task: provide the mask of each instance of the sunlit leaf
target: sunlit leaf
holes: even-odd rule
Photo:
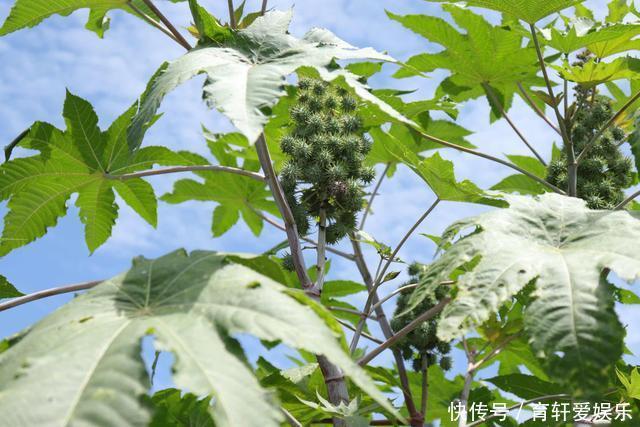
[[[241,348],[229,335],[246,332],[266,341],[280,341],[289,346],[324,355],[343,370],[360,388],[389,410],[394,411],[385,397],[345,351],[339,339],[339,326],[326,315],[320,318],[322,310],[300,292],[289,289],[246,267],[233,263],[225,255],[202,251],[189,254],[177,251],[155,260],[136,259],[131,270],[104,282],[39,322],[22,340],[0,355],[0,378],[3,388],[0,398],[0,410],[7,425],[38,425],[95,424],[98,419],[116,420],[119,427],[145,425],[151,420],[151,412],[142,400],[149,387],[149,380],[141,354],[141,341],[144,336],[154,335],[157,350],[172,352],[175,358],[173,381],[176,386],[197,396],[214,396],[212,413],[216,426],[260,425],[279,426],[282,416],[272,396],[260,386],[250,367],[245,363]]]

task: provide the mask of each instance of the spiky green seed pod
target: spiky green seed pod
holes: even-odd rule
[[[295,271],[295,266],[294,264],[292,255],[289,253],[285,253],[282,258],[282,266],[285,270],[290,271]]]
[[[451,363],[448,356],[451,350],[451,344],[438,340],[437,333],[437,327],[438,315],[422,324],[411,332],[402,340],[397,345],[401,351],[404,359],[413,363],[414,369],[421,370],[425,361],[429,366],[440,363],[446,365]],[[449,291],[446,285],[441,285],[436,289],[435,296],[426,298],[419,304],[406,313],[409,308],[409,301],[412,293],[411,289],[400,293],[397,302],[396,310],[391,321],[391,327],[396,332],[403,328],[420,314],[428,310],[448,295]],[[409,266],[408,271],[410,278],[409,283],[419,283],[426,273],[426,265],[415,263]]]
[[[623,130],[614,125],[609,127],[595,142],[586,153],[578,167],[577,196],[585,200],[591,209],[612,209],[624,199],[624,189],[628,188],[633,182],[632,162],[621,151],[619,147],[626,137]],[[581,153],[599,131],[613,116],[611,102],[608,98],[599,95],[589,88],[576,86],[576,108],[570,133],[574,153]],[[560,158],[550,164],[547,171],[547,181],[561,188],[567,188],[568,180],[568,147],[563,147],[563,152]],[[590,59],[592,55],[586,51],[578,55],[578,61],[575,65],[580,66]]]
[[[280,144],[283,151],[289,158],[281,173],[283,188],[292,207],[301,234],[307,233],[310,224],[316,221],[322,211],[327,215],[327,239],[329,243],[335,243],[355,229],[357,213],[362,209],[365,194],[363,187],[375,178],[374,169],[364,166],[364,159],[371,147],[371,142],[364,137],[357,111],[357,102],[345,90],[328,83],[312,79],[303,79],[299,82],[297,103],[292,107],[290,112],[293,128],[290,134],[283,137]]]
[[[449,371],[452,367],[452,361],[451,357],[446,356],[441,358],[439,364],[443,371]]]
[[[353,97],[349,96],[345,96],[343,97],[342,98],[342,107],[343,111],[347,112],[351,112],[355,110],[357,105],[356,101]]]

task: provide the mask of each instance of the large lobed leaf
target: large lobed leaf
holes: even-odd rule
[[[404,164],[425,181],[439,199],[445,201],[476,203],[494,206],[505,206],[504,201],[486,193],[469,180],[457,181],[455,176],[453,162],[443,159],[438,152],[428,158],[422,158],[415,151],[421,151],[403,143],[400,139],[391,134],[385,132],[381,129],[371,129],[370,133],[378,144],[376,156],[373,160],[375,161],[381,158],[388,159],[384,163],[390,163],[394,161]]]
[[[511,208],[491,212],[454,224],[446,233],[449,240],[463,229],[476,227],[476,231],[456,242],[431,266],[425,283],[412,297],[418,302],[432,285],[448,278],[458,267],[473,262],[478,264],[468,273],[458,278],[456,298],[443,311],[437,334],[443,339],[451,340],[485,321],[531,281],[535,282],[534,299],[525,312],[525,325],[535,352],[544,357],[551,374],[571,381],[584,391],[598,386],[606,369],[621,356],[623,331],[613,308],[613,291],[602,277],[604,270],[609,269],[626,281],[632,281],[640,276],[640,221],[627,212],[595,211],[587,209],[583,200],[548,193],[535,198],[519,196],[506,196]]]
[[[637,23],[623,24],[614,24],[598,28],[594,28],[593,22],[588,20],[580,19],[571,23],[567,31],[562,32],[554,27],[541,30],[544,37],[542,42],[564,54],[569,54],[580,49],[586,48],[598,58],[602,58],[629,50],[635,49],[637,50],[640,45],[637,40],[633,40],[640,32],[640,27]]]
[[[421,72],[429,72],[439,69],[449,70],[452,74],[443,80],[436,93],[437,97],[447,95],[457,102],[484,96],[487,85],[491,86],[501,100],[504,110],[509,110],[518,82],[527,87],[534,85],[538,86],[543,83],[537,76],[538,70],[536,52],[531,46],[523,46],[523,37],[519,32],[503,27],[492,25],[481,16],[467,9],[453,5],[445,5],[445,10],[450,13],[455,23],[466,32],[461,32],[453,25],[441,18],[424,15],[410,15],[402,16],[388,13],[389,17],[433,43],[440,45],[445,49],[434,53],[421,53],[410,58],[407,63],[410,67],[401,68],[394,76],[401,78],[414,76]],[[500,116],[500,111],[491,111],[496,118]]]
[[[134,106],[121,116],[104,132],[98,126],[98,117],[88,102],[68,92],[64,106],[63,115],[68,126],[65,132],[47,123],[36,122],[21,143],[22,147],[39,151],[38,155],[14,159],[0,165],[0,200],[8,200],[8,211],[4,218],[4,227],[0,241],[1,256],[44,235],[67,211],[67,202],[73,194],[79,194],[76,203],[84,226],[87,246],[92,252],[105,242],[110,235],[118,213],[114,190],[142,217],[154,227],[157,222],[156,208],[157,202],[152,186],[140,178],[120,180],[120,175],[150,168],[155,164],[190,164],[191,160],[164,147],[148,147],[131,151],[127,142],[126,130],[135,112]]]
[[[175,359],[173,379],[177,387],[199,396],[214,396],[212,413],[216,426],[278,426],[282,417],[272,396],[260,386],[231,334],[248,333],[268,342],[280,341],[285,345],[324,355],[343,370],[360,388],[388,410],[393,411],[388,401],[345,351],[339,340],[340,328],[333,320],[328,328],[329,316],[304,296],[244,266],[232,262],[228,256],[212,252],[199,251],[188,254],[181,250],[155,260],[137,259],[130,270],[96,287],[38,323],[19,343],[0,355],[0,411],[3,415],[2,426],[51,426],[84,425],[125,427],[147,425],[152,415],[142,399],[149,387],[149,379],[140,353],[142,337],[153,334],[157,350],[173,352]]]
[[[459,3],[464,3],[470,6],[480,7],[493,10],[507,14],[531,24],[533,24],[543,18],[567,8],[581,3],[585,0],[465,0]],[[450,0],[427,0],[438,2],[453,2]]]
[[[136,8],[149,16],[154,16],[142,0],[16,0],[9,15],[0,30],[0,37],[21,29],[36,26],[45,19],[56,14],[66,16],[77,10],[88,8],[90,12],[86,28],[94,32],[101,37],[108,28],[110,22],[106,15],[109,10],[116,9],[122,9],[137,16],[140,16],[131,8],[130,3]]]
[[[209,105],[218,109],[253,143],[259,135],[268,119],[263,109],[271,107],[285,94],[284,85],[286,77],[302,66],[322,68],[330,64],[333,59],[371,59],[393,61],[390,57],[370,48],[360,49],[354,47],[324,29],[311,29],[301,40],[287,33],[292,12],[271,11],[258,18],[247,28],[236,31],[217,44],[203,45],[189,52],[175,61],[163,66],[150,83],[150,88],[142,97],[140,110],[133,123],[130,132],[132,143],[137,145],[142,140],[145,124],[153,118],[165,95],[184,82],[199,74],[206,74],[207,78],[204,88],[204,98]]]

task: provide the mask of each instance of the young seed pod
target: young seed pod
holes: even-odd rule
[[[292,201],[294,213],[300,233],[306,233],[322,209],[331,222],[327,227],[327,241],[333,244],[355,229],[357,213],[362,209],[364,193],[363,186],[373,181],[375,174],[373,169],[364,165],[364,159],[372,143],[364,138],[360,120],[356,113],[357,102],[344,90],[328,83],[311,79],[301,79],[298,88],[298,101],[290,110],[293,128],[290,134],[281,139],[281,149],[289,158],[281,173],[281,178],[288,200]]]
[[[570,133],[574,153],[579,153],[588,148],[578,167],[577,184],[577,196],[585,200],[591,209],[613,209],[624,197],[624,189],[633,183],[632,163],[619,149],[620,142],[624,141],[625,135],[621,129],[614,126],[602,133],[596,141],[592,140],[613,116],[611,101],[607,98],[593,93],[592,89],[578,85],[575,90],[576,96],[576,108]],[[563,147],[562,154],[559,159],[550,163],[547,170],[547,181],[561,188],[567,188],[568,180],[568,147]],[[578,56],[577,66],[581,66],[593,56],[586,51]]]

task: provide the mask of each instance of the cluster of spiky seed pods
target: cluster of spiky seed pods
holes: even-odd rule
[[[614,125],[608,128],[595,142],[588,150],[578,166],[577,185],[577,196],[585,200],[591,209],[612,209],[624,199],[624,189],[633,184],[632,161],[622,153],[619,147],[626,140],[625,132],[620,128]],[[570,136],[573,146],[574,153],[580,153],[592,140],[603,126],[613,117],[613,113],[610,99],[604,96],[598,95],[594,89],[577,85],[575,89],[576,97],[570,131]],[[567,188],[568,178],[568,147],[563,147],[562,156],[549,164],[547,180],[551,183],[561,188]],[[578,56],[577,66],[584,63],[590,58],[589,52],[584,52]]]
[[[451,348],[450,343],[439,340],[436,335],[438,316],[424,322],[417,328],[412,331],[396,345],[401,351],[404,359],[411,362],[414,370],[419,371],[429,366],[437,364],[445,371],[451,368],[452,361],[449,355]],[[396,310],[391,321],[391,327],[396,332],[400,330],[421,314],[433,307],[443,298],[450,294],[447,285],[440,285],[436,290],[435,295],[430,298],[426,298],[419,304],[408,312],[410,298],[412,293],[411,289],[400,293],[397,302]],[[425,273],[427,266],[419,263],[413,263],[408,270],[410,277],[409,283],[416,283],[420,281]]]
[[[303,235],[309,233],[312,220],[323,215],[327,219],[326,234],[327,243],[333,244],[355,229],[357,213],[363,208],[364,185],[368,184],[376,177],[373,168],[365,166],[364,161],[372,143],[364,136],[360,120],[356,114],[357,102],[348,92],[324,81],[312,79],[301,79],[298,84],[297,102],[289,112],[294,125],[292,132],[281,139],[280,148],[289,158],[280,172],[280,180],[297,224],[299,233]]]

